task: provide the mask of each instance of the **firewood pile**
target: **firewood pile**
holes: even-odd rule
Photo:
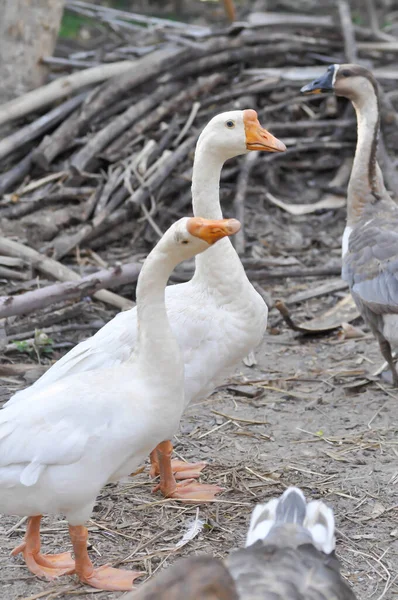
[[[0,275],[3,291],[0,300],[0,318],[11,317],[7,331],[18,332],[19,316],[38,311],[42,323],[59,308],[66,319],[71,313],[71,302],[91,295],[118,310],[132,305],[131,299],[108,290],[136,282],[142,258],[172,221],[191,212],[190,182],[193,153],[199,132],[213,115],[229,109],[256,108],[261,123],[284,142],[289,150],[282,154],[258,153],[229,162],[222,173],[222,198],[227,216],[234,215],[244,222],[246,234],[236,241],[250,278],[258,282],[273,278],[339,275],[339,261],[330,262],[327,252],[316,259],[309,254],[300,263],[289,261],[289,248],[278,247],[278,231],[287,230],[289,221],[302,222],[312,240],[337,215],[344,219],[345,195],[357,130],[351,105],[328,95],[300,96],[299,87],[323,73],[329,63],[358,62],[371,68],[381,85],[383,143],[380,158],[389,190],[398,195],[397,152],[398,13],[386,4],[379,6],[370,1],[361,4],[359,24],[354,23],[347,1],[315,3],[304,13],[289,11],[244,14],[231,26],[210,27],[139,15],[74,0],[67,0],[67,9],[96,21],[95,34],[86,45],[60,43],[54,57],[44,59],[52,71],[48,84],[0,107],[0,224]],[[173,280],[181,281],[190,277],[192,268],[178,269]],[[259,215],[268,226],[258,230]],[[267,236],[267,244],[257,241]]]

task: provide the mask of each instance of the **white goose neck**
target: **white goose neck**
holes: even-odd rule
[[[222,214],[219,196],[220,177],[222,168],[226,158],[208,148],[206,144],[199,141],[196,148],[192,179],[192,194],[193,212],[195,216],[213,219],[222,219]]]
[[[169,276],[179,261],[167,252],[167,244],[162,239],[148,256],[142,268],[137,285],[137,305],[138,341],[136,355],[139,368],[146,372],[151,373],[151,377],[170,379],[177,381],[179,377],[183,377],[183,363],[180,348],[172,333],[165,306],[165,289]]]
[[[213,219],[219,219],[223,218],[220,202],[220,196],[219,192],[221,168],[228,157],[220,155],[220,153],[211,150],[206,144],[199,142],[196,148],[192,179],[192,194],[193,212],[195,216]],[[228,285],[228,291],[235,293],[233,288],[237,286],[241,288],[243,278],[248,281],[240,260],[229,238],[224,238],[203,253],[197,256],[195,260],[196,269],[195,270],[194,281],[206,282],[206,286],[214,293],[221,292],[220,286]],[[231,276],[226,279],[227,274]]]

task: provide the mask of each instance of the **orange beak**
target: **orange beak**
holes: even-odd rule
[[[196,217],[188,219],[187,229],[190,234],[205,241],[210,245],[211,245],[224,237],[232,235],[236,233],[240,230],[241,226],[240,222],[235,219],[225,219],[213,220]]]
[[[271,152],[284,152],[286,148],[285,144],[270,133],[260,125],[256,111],[249,109],[243,110],[243,117],[246,139],[246,148],[249,150],[257,150]]]

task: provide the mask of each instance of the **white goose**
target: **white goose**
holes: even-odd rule
[[[240,260],[230,241],[226,239],[196,260],[196,272],[191,282],[166,287],[166,305],[172,329],[183,351],[185,367],[185,400],[186,404],[209,395],[233,370],[242,358],[261,341],[267,324],[267,306],[248,280]],[[215,116],[202,131],[197,144],[193,169],[192,186],[193,208],[194,215],[214,219],[222,218],[219,196],[220,170],[227,159],[255,150],[280,152],[286,149],[282,143],[260,126],[255,110],[229,111]],[[134,350],[137,337],[137,314],[134,308],[119,314],[92,337],[80,343],[56,363],[31,387],[19,392],[10,399],[11,404],[23,397],[29,397],[42,388],[71,374],[105,368],[125,362]],[[212,499],[220,488],[186,482],[166,484],[161,472],[160,490],[168,497]],[[179,480],[198,476],[206,463],[191,464],[173,460],[172,468]],[[159,462],[171,462],[172,443],[160,453],[154,451],[151,456],[153,477],[161,471]]]
[[[169,275],[178,263],[203,251],[219,239],[237,232],[241,224],[234,219],[214,220],[185,217],[169,228],[145,262],[137,284],[137,303],[138,337],[135,352],[121,365],[115,365],[89,372],[80,372],[42,388],[34,389],[18,401],[10,404],[0,411],[0,513],[30,516],[25,540],[12,554],[22,553],[29,569],[36,575],[53,578],[65,573],[76,572],[80,580],[96,588],[110,590],[129,590],[138,573],[116,569],[106,566],[94,569],[87,552],[87,530],[83,525],[90,516],[97,495],[105,484],[127,475],[138,466],[155,446],[170,438],[177,429],[184,406],[184,367],[182,353],[171,330],[165,307],[165,288]],[[69,554],[45,555],[40,554],[40,526],[41,514],[66,514],[76,561]]]

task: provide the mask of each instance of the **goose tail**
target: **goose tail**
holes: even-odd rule
[[[245,545],[249,546],[260,540],[265,541],[268,537],[270,542],[274,535],[281,531],[284,525],[289,527],[296,526],[297,532],[304,533],[317,549],[329,555],[334,550],[335,544],[333,511],[321,501],[311,501],[307,504],[304,494],[299,488],[290,487],[278,499],[273,499],[266,503],[257,505],[253,511]]]

